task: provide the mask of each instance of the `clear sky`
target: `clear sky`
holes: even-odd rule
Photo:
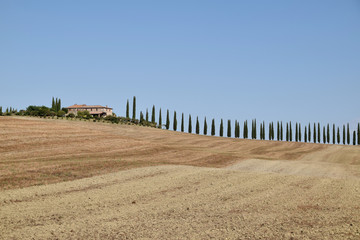
[[[353,125],[360,120],[360,0],[346,0],[250,1],[216,1],[212,0],[186,1],[82,1],[0,0],[0,106],[10,106],[21,109],[29,105],[51,105],[51,97],[60,97],[64,106],[75,104],[93,104],[110,105],[118,115],[125,115],[126,100],[136,95],[138,110],[150,110],[153,104],[164,111],[177,111],[178,117],[183,112],[203,121],[203,117],[215,118],[218,124],[220,118],[243,121],[255,118],[259,121],[297,121],[303,123],[314,122],[343,124],[349,122]]]

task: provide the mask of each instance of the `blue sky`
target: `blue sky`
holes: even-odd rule
[[[359,93],[360,83],[360,0],[337,1],[326,0],[276,1],[85,1],[8,1],[0,0],[0,79],[1,85],[0,106],[10,106],[20,109],[30,105],[50,105],[52,96],[61,98],[63,105],[82,104],[99,104],[112,106],[118,115],[125,115],[126,100],[136,95],[138,110],[145,110],[153,105],[164,110],[177,111],[178,116],[183,112],[202,119],[206,115],[208,119],[215,118],[218,123],[220,118],[243,121],[255,118],[259,121],[297,121],[303,123],[314,122],[343,124],[349,122],[353,124],[360,121]]]

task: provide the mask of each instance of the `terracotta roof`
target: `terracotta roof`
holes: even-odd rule
[[[88,105],[84,104],[80,105],[75,104],[73,105],[65,108],[68,108],[66,109],[79,108],[87,108],[85,109],[90,108],[100,108],[113,109],[109,107],[105,107],[100,105]]]

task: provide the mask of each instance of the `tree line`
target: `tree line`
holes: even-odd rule
[[[360,145],[360,122],[357,126],[357,130],[350,131],[349,123],[341,127],[334,125],[326,124],[322,127],[320,123],[309,123],[302,127],[301,123],[295,122],[294,125],[291,121],[284,123],[281,121],[277,121],[275,126],[274,122],[270,122],[266,125],[264,121],[260,123],[258,132],[257,126],[258,128],[257,120],[253,119],[250,127],[247,120],[245,120],[242,125],[242,129],[240,129],[240,122],[235,120],[233,125],[231,120],[227,120],[227,129],[226,136],[231,137],[240,138],[242,131],[242,138],[245,139],[274,140],[278,141],[314,143],[335,144]],[[150,122],[147,109],[145,121],[154,124],[158,127],[170,130],[170,113],[168,109],[166,112],[166,118],[164,126],[162,123],[162,118],[161,107],[159,110],[157,124],[155,118],[156,120],[155,106],[153,105],[151,113],[151,122]],[[178,127],[177,116],[177,112],[173,111],[172,130],[177,131]],[[205,116],[202,127],[202,135],[208,135],[208,128],[207,119]],[[210,133],[211,137],[216,135],[216,128],[215,119],[211,120]],[[199,118],[196,116],[195,125],[195,134],[201,134],[201,128]],[[218,130],[219,136],[224,138],[224,122],[221,118]],[[188,133],[193,133],[192,123],[192,117],[190,113],[188,116]],[[185,118],[184,113],[181,114],[180,129],[181,132],[185,132],[185,125],[184,127]],[[132,119],[136,119],[136,96],[133,99],[133,108]],[[126,111],[126,118],[130,117],[129,108],[129,100],[127,100]],[[143,113],[140,111],[140,118],[143,118]],[[249,134],[249,129],[251,130],[250,135]]]

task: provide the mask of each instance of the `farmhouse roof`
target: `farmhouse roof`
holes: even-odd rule
[[[68,108],[66,109],[78,108],[82,108],[86,109],[91,108],[100,108],[113,109],[111,108],[106,106],[106,107],[99,105],[89,105],[83,104],[81,105],[75,104],[73,105],[65,108]]]

